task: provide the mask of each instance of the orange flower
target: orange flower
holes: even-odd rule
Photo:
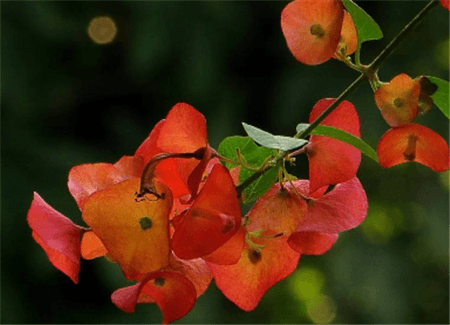
[[[287,43],[288,47],[298,61],[310,65],[318,65],[332,58],[338,45],[341,35],[341,29],[343,24],[344,14],[342,2],[337,0],[298,0],[289,3],[282,11],[281,20],[281,27]]]
[[[393,78],[389,83],[382,86],[375,91],[375,100],[376,104],[380,110],[383,117],[390,126],[394,127],[410,123],[418,116],[418,109],[420,89],[420,85],[418,81],[411,79],[407,74],[400,74]]]

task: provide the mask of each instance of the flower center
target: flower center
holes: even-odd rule
[[[250,261],[254,264],[258,263],[261,259],[262,256],[260,251],[252,248],[248,250],[248,257]]]
[[[402,99],[398,98],[395,98],[393,102],[396,108],[400,108],[404,106],[404,103]]]
[[[154,284],[157,286],[162,287],[165,283],[165,278],[163,277],[158,277],[154,279]]]
[[[416,153],[416,147],[417,137],[413,135],[410,135],[408,138],[408,142],[407,147],[403,153],[404,158],[409,161],[413,161],[415,159]]]
[[[310,26],[310,31],[311,35],[313,35],[320,39],[321,38],[325,35],[325,31],[322,27],[321,25],[317,24]]]
[[[144,218],[139,219],[139,223],[142,230],[146,230],[151,228],[153,224],[153,223],[151,219],[147,217],[142,217]]]

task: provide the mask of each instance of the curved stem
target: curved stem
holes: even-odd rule
[[[392,53],[398,45],[412,29],[418,25],[422,20],[427,13],[433,8],[439,4],[439,1],[435,0],[431,0],[400,32],[373,61],[369,66],[371,69],[376,70]]]

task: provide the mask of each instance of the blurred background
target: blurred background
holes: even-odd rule
[[[75,285],[62,273],[53,268],[42,249],[33,240],[26,219],[33,192],[37,191],[49,204],[78,224],[84,225],[77,207],[67,189],[67,175],[72,166],[85,163],[114,162],[124,155],[132,155],[154,126],[176,102],[188,102],[207,117],[210,144],[216,148],[224,137],[245,134],[239,122],[243,121],[276,134],[294,135],[296,123],[307,122],[311,107],[321,98],[338,96],[358,75],[335,59],[314,68],[297,62],[287,48],[280,27],[280,14],[287,2],[44,2],[1,2],[2,113],[1,323],[159,323],[163,319],[156,305],[139,305],[134,314],[123,313],[109,301],[112,291],[128,284],[117,266],[103,259],[81,262],[80,285]],[[302,256],[296,272],[269,290],[255,310],[249,313],[242,311],[224,297],[213,283],[188,315],[176,323],[449,323],[449,173],[437,174],[422,165],[411,163],[385,170],[364,156],[358,175],[369,197],[369,212],[362,226],[342,234],[333,249],[322,256]],[[381,69],[380,77],[384,82],[403,72],[411,76],[430,75],[449,80],[449,12],[437,6],[402,43]],[[385,37],[381,41],[364,43],[361,61],[368,63],[424,5],[425,1],[357,1],[380,25]],[[373,147],[388,128],[375,105],[370,87],[366,83],[349,98],[360,114],[362,138]],[[116,26],[116,37],[107,44],[96,43],[88,36],[88,27],[93,18],[108,16]],[[448,139],[448,121],[436,107],[417,121]],[[291,172],[300,177],[308,177],[307,162],[303,157]]]

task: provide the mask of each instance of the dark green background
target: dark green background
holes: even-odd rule
[[[239,122],[243,121],[277,134],[294,135],[296,123],[305,122],[314,103],[323,97],[336,97],[358,74],[334,60],[316,67],[305,66],[296,61],[287,48],[280,27],[280,12],[288,2],[11,2],[1,1],[2,117],[1,323],[159,323],[162,318],[156,305],[139,305],[133,315],[124,314],[111,303],[109,294],[126,283],[117,266],[102,259],[82,262],[79,285],[75,285],[64,275],[52,267],[41,249],[33,240],[25,217],[35,190],[50,204],[78,224],[83,224],[77,207],[66,187],[68,170],[74,165],[97,162],[115,162],[123,155],[132,155],[154,126],[176,102],[185,101],[201,111],[208,119],[209,143],[216,148],[225,136],[245,134]],[[316,319],[308,313],[318,294],[327,295],[334,303],[336,314],[333,323],[448,323],[449,255],[449,200],[448,173],[438,174],[419,164],[407,164],[386,170],[364,157],[358,174],[369,198],[369,213],[361,227],[342,234],[332,250],[322,256],[303,256],[295,273],[271,289],[252,313],[243,312],[226,299],[213,284],[180,323],[311,323]],[[439,6],[406,38],[380,71],[380,78],[386,82],[403,71],[413,77],[423,74],[448,79],[449,13]],[[361,59],[367,64],[424,5],[423,1],[359,2],[380,25],[385,35],[382,41],[365,43]],[[360,114],[362,138],[374,147],[388,127],[375,105],[370,87],[366,84],[350,97]],[[118,36],[111,45],[95,45],[87,35],[86,30],[91,18],[109,15],[118,25]],[[428,126],[448,139],[448,119],[435,107],[428,115],[418,118],[417,122]],[[292,172],[301,177],[307,177],[307,161],[302,157]]]

